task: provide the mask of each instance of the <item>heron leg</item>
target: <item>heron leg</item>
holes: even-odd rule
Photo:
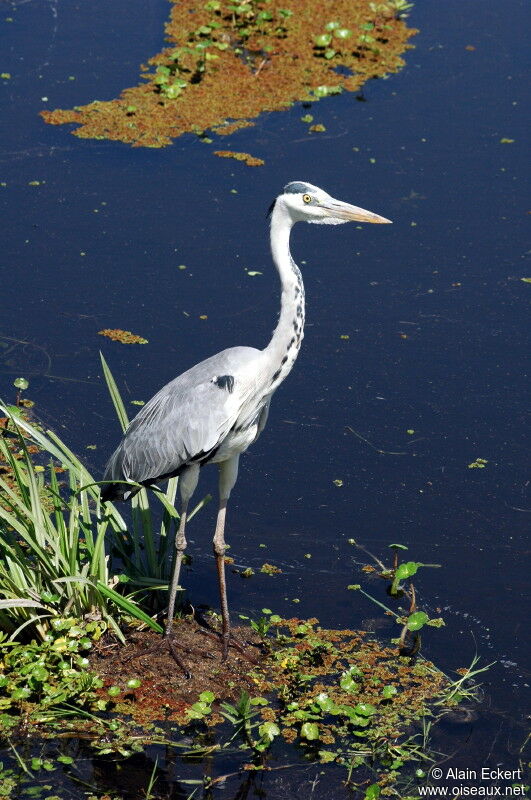
[[[173,569],[170,586],[167,619],[164,634],[165,638],[170,637],[174,616],[176,595],[179,587],[180,572],[183,559],[187,544],[185,534],[188,504],[197,486],[199,475],[199,465],[190,465],[179,477],[179,485],[181,497],[181,510],[179,526],[176,532],[175,539],[175,552]]]
[[[225,571],[225,562],[224,558],[226,547],[224,534],[227,503],[232,489],[236,482],[238,471],[239,453],[230,459],[220,463],[219,484],[219,506],[213,543],[214,554],[216,559],[222,619],[222,659],[226,660],[228,653],[230,634],[230,621],[227,598]]]

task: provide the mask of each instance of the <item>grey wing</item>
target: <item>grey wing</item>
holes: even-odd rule
[[[243,406],[248,400],[252,387],[249,378],[251,362],[261,354],[253,348],[239,347],[224,351],[198,364],[163,387],[143,408],[129,426],[119,446],[108,462],[104,480],[130,480],[145,482],[175,473],[185,464],[202,460],[218,448],[233,427]]]

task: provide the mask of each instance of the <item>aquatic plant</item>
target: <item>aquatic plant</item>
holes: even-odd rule
[[[371,564],[364,565],[362,569],[366,573],[376,573],[380,577],[389,582],[387,592],[390,597],[399,599],[405,597],[409,602],[409,608],[407,612],[402,609],[396,612],[372,596],[363,589],[360,584],[351,584],[346,588],[359,591],[402,625],[401,633],[398,642],[401,654],[406,655],[415,655],[420,648],[420,637],[417,633],[426,625],[433,627],[442,627],[445,623],[441,617],[430,619],[427,613],[417,608],[416,593],[412,578],[421,567],[440,568],[441,565],[410,561],[399,563],[399,552],[408,550],[407,546],[397,543],[393,543],[388,546],[393,552],[393,566],[387,567],[381,559],[374,555],[354,539],[349,539],[349,544],[353,545],[367,554],[376,565],[377,569]],[[410,585],[406,588],[404,584],[407,579]],[[409,642],[412,632],[415,636]]]
[[[96,675],[88,670],[89,661],[87,655],[94,643],[100,639],[106,628],[105,622],[95,620],[88,622],[72,617],[66,618],[54,617],[48,633],[42,642],[33,641],[24,643],[10,641],[5,634],[0,635],[1,670],[0,675],[0,727],[4,733],[19,723],[21,710],[35,722],[45,722],[55,718],[58,707],[65,703],[72,703],[101,711],[107,708],[108,702],[97,695],[95,691],[103,686],[103,681]]]
[[[21,635],[36,635],[45,638],[56,616],[63,614],[81,618],[88,615],[100,617],[122,638],[120,616],[133,617],[155,628],[160,628],[133,600],[116,591],[120,579],[109,570],[109,559],[105,551],[105,536],[126,532],[127,526],[117,509],[111,506],[102,515],[99,500],[99,491],[88,471],[57,435],[29,422],[17,407],[0,405],[0,410],[4,415],[0,439],[0,461],[3,465],[0,481],[0,619],[0,626],[14,640]]]
[[[335,0],[332,20],[328,5],[317,0],[300,0],[290,8],[285,6],[286,0],[188,0],[181,2],[173,1],[171,17],[166,26],[167,47],[149,60],[142,73],[143,82],[138,86],[125,89],[119,98],[111,101],[97,101],[68,110],[42,111],[43,120],[51,124],[76,123],[74,135],[84,138],[108,139],[127,142],[134,146],[163,147],[185,132],[199,135],[204,142],[211,142],[205,131],[223,135],[250,124],[249,120],[264,111],[281,110],[298,101],[311,102],[345,91],[357,91],[371,77],[385,77],[403,66],[401,55],[409,46],[408,41],[415,31],[407,28],[401,17],[412,5],[403,0],[369,3],[365,0]],[[261,160],[247,155],[243,160],[249,165],[258,165]],[[216,151],[217,156],[239,157],[231,151]]]
[[[124,344],[147,344],[148,340],[131,332],[120,329],[103,329],[97,333],[112,340],[120,342]]]
[[[133,525],[129,526],[113,503],[101,505],[99,487],[81,461],[56,434],[31,421],[20,405],[0,405],[0,412],[5,415],[0,424],[0,629],[9,631],[11,640],[31,635],[44,640],[57,616],[101,618],[123,641],[122,622],[133,618],[157,631],[163,630],[140,606],[137,592],[166,587],[169,557],[168,535],[178,516],[173,506],[178,479],[170,481],[167,492],[156,495],[162,505],[162,519],[158,528],[144,489],[133,500]],[[127,413],[107,364],[102,357],[104,373],[122,427],[128,424]],[[21,404],[20,393],[28,387],[26,379],[17,379],[17,402]],[[114,574],[112,564],[116,554],[121,560],[120,575]],[[198,504],[191,517],[209,500],[208,496]]]

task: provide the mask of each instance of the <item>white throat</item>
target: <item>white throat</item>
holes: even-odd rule
[[[271,216],[271,248],[273,260],[278,271],[281,285],[281,305],[279,319],[270,342],[264,351],[271,366],[271,392],[275,389],[289,373],[298,354],[304,333],[305,305],[304,287],[300,270],[292,259],[289,247],[290,233],[294,223],[288,210],[281,200],[277,200]]]

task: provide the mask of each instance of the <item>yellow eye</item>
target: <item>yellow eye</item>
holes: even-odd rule
[[[303,196],[303,200],[305,204],[311,203],[312,199],[312,197],[308,194],[304,194]]]

